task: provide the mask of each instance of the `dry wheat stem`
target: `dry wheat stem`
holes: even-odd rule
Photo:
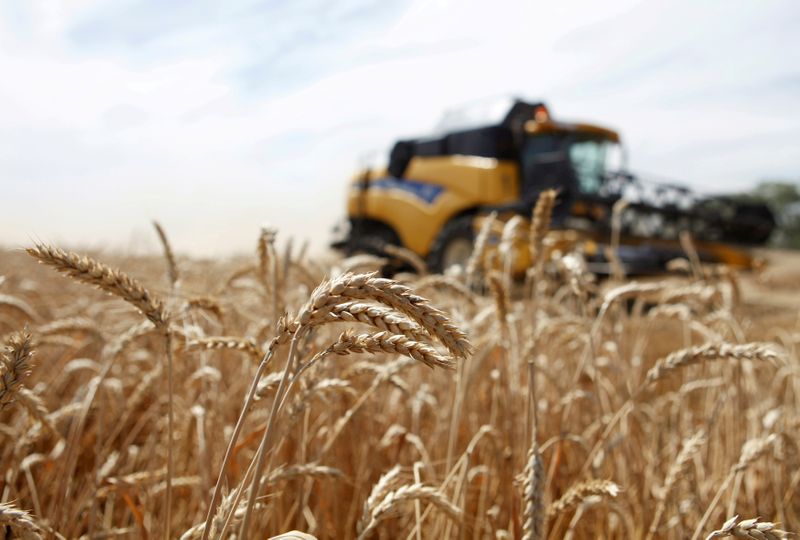
[[[274,250],[274,243],[276,234],[276,230],[266,227],[262,227],[259,235],[257,247],[258,265],[258,276],[264,288],[265,295],[269,293],[269,272],[270,252]]]
[[[174,289],[179,279],[179,274],[177,264],[172,249],[165,232],[161,225],[156,221],[152,221],[153,225],[159,237],[164,252],[164,256],[167,263],[168,275],[170,286]]]
[[[683,476],[688,472],[691,458],[707,443],[707,437],[705,429],[701,429],[692,436],[684,440],[681,450],[675,460],[670,467],[665,480],[662,493],[652,521],[648,530],[647,540],[650,540],[657,531],[664,510],[678,479]]]
[[[242,429],[247,415],[254,400],[260,379],[271,360],[280,337],[285,333],[280,331],[278,337],[275,338],[258,367],[249,388],[238,418],[226,449],[208,509],[206,519],[201,535],[202,540],[207,540],[213,518],[216,512],[227,469],[233,454],[233,451]],[[283,327],[285,322],[282,318],[279,322],[279,328]]]
[[[504,336],[508,336],[508,307],[509,301],[506,289],[500,276],[497,272],[489,272],[487,279],[495,304],[496,313],[497,319]]]
[[[718,503],[722,495],[727,489],[736,474],[742,472],[763,455],[772,447],[777,438],[776,434],[770,434],[766,436],[747,440],[742,447],[741,453],[738,461],[731,469],[720,486],[715,495],[696,527],[691,540],[697,540],[699,539],[706,524],[710,518]]]
[[[321,355],[329,353],[343,355],[359,352],[385,352],[399,354],[410,357],[424,363],[430,367],[452,368],[452,361],[441,356],[430,346],[410,340],[404,336],[386,332],[356,335],[346,332]],[[295,333],[292,340],[286,366],[278,388],[271,412],[257,453],[255,471],[247,508],[242,523],[240,533],[243,537],[247,537],[252,509],[260,491],[262,473],[269,439],[276,419],[285,400],[303,371],[322,356],[317,356],[298,370],[294,377],[288,378],[293,361],[297,341],[300,335],[307,327],[301,326]],[[332,436],[325,445],[325,449],[329,448],[333,438]],[[353,414],[349,414],[342,419],[349,419]],[[310,316],[306,320],[313,320]],[[334,433],[341,432],[341,428]]]
[[[414,284],[414,289],[419,292],[431,288],[436,290],[440,293],[449,293],[466,301],[471,306],[476,305],[476,295],[466,286],[461,282],[454,278],[441,275],[430,275],[417,280]]]
[[[695,279],[703,279],[704,275],[701,260],[693,242],[691,233],[687,230],[682,230],[679,235],[680,244],[688,256]]]
[[[291,339],[290,347],[282,377],[278,387],[261,441],[256,454],[254,472],[246,507],[239,531],[239,535],[243,540],[247,539],[249,532],[251,515],[260,492],[266,456],[269,449],[268,444],[281,406],[283,402],[284,393],[287,383],[291,384],[289,375],[294,362],[294,357],[298,340],[306,334],[308,327],[301,326],[294,333]]]
[[[40,319],[40,317],[27,302],[14,296],[4,294],[0,294],[0,308],[6,307],[21,314],[25,318],[37,323]]]
[[[412,267],[419,276],[423,276],[427,275],[428,271],[427,265],[421,257],[411,250],[395,245],[386,243],[381,246],[381,250],[389,256],[407,264]]]

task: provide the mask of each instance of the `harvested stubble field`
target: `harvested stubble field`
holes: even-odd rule
[[[1,538],[264,538],[297,529],[320,538],[717,538],[780,538],[800,528],[800,386],[798,378],[797,256],[782,254],[762,274],[739,276],[727,269],[678,263],[665,279],[599,281],[585,271],[579,254],[566,254],[534,267],[525,283],[516,283],[501,269],[517,224],[508,226],[496,256],[476,257],[462,274],[449,276],[399,274],[394,282],[369,274],[385,261],[365,256],[316,262],[263,230],[251,259],[197,260],[181,257],[124,257],[92,252],[93,261],[41,245],[0,254],[0,332],[7,348],[0,370]],[[542,253],[542,222],[534,225],[530,250]]]

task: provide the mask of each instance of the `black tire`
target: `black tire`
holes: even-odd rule
[[[448,250],[453,248],[453,242],[469,242],[470,250],[474,244],[473,219],[473,215],[463,215],[455,218],[446,223],[434,241],[432,248],[428,256],[428,263],[429,269],[433,272],[440,273],[444,271],[447,263],[446,259],[448,254]]]
[[[378,256],[385,256],[383,249],[384,244],[390,244],[401,245],[398,236],[390,227],[378,222],[369,221],[362,223],[351,222],[351,229],[350,236],[347,240],[344,251],[346,256],[350,256],[362,253],[366,253]]]

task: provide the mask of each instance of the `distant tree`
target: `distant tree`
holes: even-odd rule
[[[800,182],[780,181],[762,181],[751,191],[738,195],[742,199],[766,203],[774,213],[777,223],[777,229],[772,235],[769,243],[774,246],[800,249]]]

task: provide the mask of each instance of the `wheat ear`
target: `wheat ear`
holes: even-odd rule
[[[758,540],[776,540],[793,537],[793,535],[786,531],[778,529],[776,523],[759,521],[759,517],[745,520],[739,520],[739,516],[737,515],[725,522],[721,528],[710,533],[706,538],[706,540],[717,538],[733,536],[739,538]]]
[[[327,348],[325,353],[344,355],[367,352],[378,353],[382,352],[407,356],[419,361],[432,368],[437,367],[448,369],[454,369],[455,365],[451,359],[443,357],[433,348],[425,344],[411,340],[405,336],[391,333],[387,331],[370,334],[355,334],[349,330],[340,335],[337,341]]]
[[[413,340],[423,342],[431,338],[428,333],[416,323],[391,308],[362,302],[352,301],[334,306],[325,318],[325,322],[360,322],[376,328],[405,336]]]
[[[565,512],[581,503],[586,499],[593,496],[603,496],[616,497],[621,490],[620,486],[613,482],[605,480],[593,480],[572,486],[561,498],[553,502],[548,509],[548,516],[553,517]]]
[[[523,486],[523,502],[524,506],[522,540],[539,540],[543,539],[544,507],[544,485],[545,479],[543,463],[538,443],[533,442],[529,451],[525,472],[525,478]]]
[[[42,537],[40,533],[41,529],[34,521],[30,514],[7,503],[0,503],[0,526],[9,527],[18,534],[21,539],[28,540],[41,540]]]
[[[472,286],[476,274],[483,261],[488,243],[488,240],[491,234],[493,225],[497,217],[497,212],[493,212],[485,218],[480,230],[475,240],[473,250],[467,263],[466,272],[465,271],[467,286]]]
[[[153,296],[137,281],[119,270],[111,268],[91,258],[44,244],[36,244],[35,247],[26,249],[28,254],[36,258],[42,263],[53,267],[57,270],[79,281],[90,284],[119,297],[133,305],[158,327],[165,327],[168,319],[163,302]]]
[[[32,347],[30,335],[25,332],[16,332],[9,337],[6,344],[6,351],[0,359],[0,409],[6,406],[17,394],[22,381],[30,374],[30,360],[34,353]]]
[[[349,300],[373,300],[384,304],[406,315],[416,322],[437,339],[457,358],[466,358],[471,352],[472,348],[465,333],[456,327],[444,313],[431,305],[427,299],[413,293],[410,288],[395,281],[377,277],[373,274],[345,274],[330,281],[326,281],[315,290],[306,304],[301,310],[297,318],[297,323],[304,326],[312,323],[313,318],[323,317],[337,305]]]
[[[195,349],[218,350],[226,349],[229,350],[237,350],[247,354],[258,360],[264,356],[264,351],[251,339],[222,336],[217,336],[213,337],[201,338],[189,341],[186,345],[187,349]]]
[[[673,371],[709,360],[725,359],[736,360],[754,360],[774,362],[781,356],[773,344],[755,342],[746,344],[710,343],[699,346],[691,347],[674,352],[656,362],[646,375],[645,384],[651,384],[663,378]]]
[[[532,214],[529,236],[529,248],[532,263],[538,264],[541,259],[543,241],[549,229],[552,217],[552,212],[557,194],[556,190],[549,189],[542,192],[538,198]]]
[[[374,485],[364,504],[362,515],[357,525],[357,532],[361,533],[369,522],[372,509],[375,508],[382,499],[399,484],[400,476],[402,470],[399,465],[395,465],[394,467],[382,475]]]
[[[420,500],[433,505],[443,512],[454,521],[459,522],[463,516],[461,510],[449,500],[438,490],[431,486],[416,483],[409,485],[403,486],[386,494],[380,502],[370,509],[370,517],[368,522],[362,525],[362,529],[358,537],[359,540],[363,540],[369,537],[375,530],[381,520],[403,503],[413,501]]]

